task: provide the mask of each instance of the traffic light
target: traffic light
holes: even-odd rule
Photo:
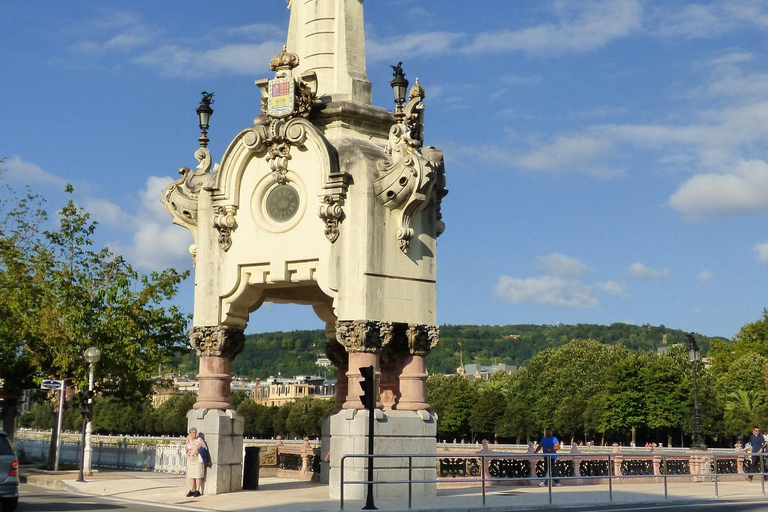
[[[367,410],[373,410],[376,404],[375,381],[375,374],[373,366],[359,368],[362,378],[360,383],[363,393],[360,397],[362,403]]]

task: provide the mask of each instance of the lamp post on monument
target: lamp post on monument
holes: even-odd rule
[[[394,100],[396,105],[395,112],[395,118],[399,121],[404,117],[403,112],[403,105],[405,101],[409,82],[405,77],[402,67],[402,62],[400,62],[396,65],[392,66],[394,78],[392,80],[390,84],[393,90]]]
[[[688,347],[689,359],[692,364],[693,385],[694,397],[694,426],[691,447],[697,449],[706,449],[703,439],[700,406],[698,398],[698,390],[697,371],[700,349],[697,344],[693,332],[686,335],[688,342]]]
[[[93,406],[94,382],[94,376],[95,366],[101,358],[101,353],[99,349],[92,347],[87,349],[84,355],[85,360],[89,363],[89,382],[86,394],[82,413],[83,417],[82,440],[82,448],[80,460],[80,468],[77,482],[84,482],[84,472],[91,476],[92,449],[91,442]]]
[[[213,97],[214,93],[209,93],[206,91],[202,91],[202,98],[200,104],[196,110],[198,116],[201,133],[199,140],[201,147],[205,148],[210,139],[207,136],[211,115],[213,114],[213,110],[209,105],[214,102]]]

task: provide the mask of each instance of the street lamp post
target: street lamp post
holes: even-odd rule
[[[79,475],[77,481],[84,482],[84,472],[90,476],[92,473],[91,469],[92,455],[91,439],[93,407],[94,381],[94,372],[96,363],[100,360],[101,352],[96,347],[92,347],[86,350],[84,357],[89,364],[89,382],[83,409],[83,420],[82,437]]]
[[[393,69],[393,78],[390,84],[393,90],[394,100],[396,105],[395,112],[396,119],[402,119],[404,116],[403,111],[403,107],[406,97],[407,89],[409,82],[405,77],[402,67],[402,62],[399,62],[396,66],[391,66]]]
[[[693,387],[694,395],[694,425],[691,448],[702,449],[706,449],[703,439],[701,419],[700,406],[698,398],[698,393],[697,370],[700,350],[697,344],[693,332],[686,335],[688,342],[689,359],[692,364]]]
[[[200,104],[196,110],[198,117],[201,134],[200,138],[198,139],[201,147],[206,148],[210,139],[206,136],[210,125],[210,119],[213,113],[213,110],[210,105],[214,102],[213,97],[214,93],[209,93],[206,91],[202,91],[202,98]]]

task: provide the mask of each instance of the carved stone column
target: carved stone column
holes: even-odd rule
[[[345,348],[348,353],[347,394],[345,403],[341,406],[345,409],[365,409],[359,397],[363,391],[359,384],[362,379],[360,368],[373,366],[379,378],[380,366],[380,355],[381,349],[385,342],[381,335],[382,329],[386,335],[392,328],[392,324],[387,322],[367,321],[336,321],[336,334],[338,342]],[[377,397],[377,407],[383,407]],[[387,343],[390,337],[386,339]]]
[[[232,359],[243,350],[245,338],[243,330],[226,326],[195,326],[191,328],[190,339],[190,345],[195,349],[200,360],[199,374],[197,376],[199,383],[198,398],[192,409],[215,409],[222,410],[233,409],[230,401],[231,363]]]
[[[406,358],[400,377],[400,398],[396,406],[396,410],[427,410],[429,406],[426,394],[426,381],[428,376],[425,359],[430,350],[437,345],[439,338],[439,327],[419,324],[409,324],[406,333],[409,354]]]

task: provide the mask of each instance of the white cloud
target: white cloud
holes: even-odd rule
[[[394,63],[398,60],[403,60],[410,56],[424,57],[448,54],[456,50],[456,44],[464,38],[464,34],[445,32],[431,32],[415,34],[393,36],[380,39],[374,32],[366,34],[366,60],[370,62],[378,62],[385,61]]]
[[[501,276],[498,281],[495,290],[496,295],[512,303],[526,303],[530,302],[542,305],[561,306],[565,307],[578,308],[596,307],[599,301],[593,296],[591,287],[579,281],[550,276],[523,279],[506,276]]]
[[[508,30],[480,33],[463,51],[473,54],[492,52],[498,53],[516,51],[522,51],[532,54],[548,54],[581,53],[599,48],[614,40],[630,35],[641,27],[643,8],[638,0],[615,0],[593,1],[579,0],[557,3],[556,21],[516,30]]]
[[[554,172],[568,170],[577,170],[596,175],[603,175],[612,174],[613,172],[602,166],[595,164],[594,160],[598,157],[610,152],[613,146],[611,140],[585,135],[573,135],[571,136],[559,136],[552,142],[526,154],[513,158],[514,164],[529,170],[547,171]]]
[[[628,275],[632,278],[643,280],[650,280],[662,278],[670,275],[670,270],[666,268],[662,269],[657,269],[646,266],[638,262],[631,264],[628,270]]]
[[[173,181],[170,177],[158,177],[150,176],[147,180],[145,188],[141,192],[141,198],[140,208],[135,217],[135,228],[129,244],[120,249],[130,263],[138,268],[146,270],[156,270],[169,267],[184,268],[188,267],[192,261],[188,250],[193,241],[191,234],[185,229],[172,223],[171,217],[165,210],[160,200],[162,189]]]
[[[700,273],[698,277],[700,282],[704,283],[708,283],[709,282],[713,279],[714,275],[710,270],[706,269]]]
[[[230,73],[248,75],[253,75],[264,69],[265,63],[280,51],[281,45],[280,41],[270,41],[258,44],[231,44],[203,51],[199,51],[188,47],[183,47],[176,44],[167,44],[145,53],[135,58],[133,62],[155,68],[164,76],[176,76],[195,77],[219,73]]]
[[[625,284],[614,281],[605,281],[607,282],[598,283],[597,286],[604,292],[609,295],[620,297],[626,297]]]
[[[131,12],[119,11],[88,23],[80,24],[76,33],[80,38],[84,35],[89,38],[77,42],[72,45],[72,49],[77,52],[91,54],[100,54],[111,51],[126,52],[148,44],[157,38],[160,34],[144,23],[139,15]]]
[[[530,75],[526,76],[520,75],[505,75],[501,77],[501,82],[506,85],[514,86],[523,85],[531,85],[536,84],[541,82],[542,78],[540,75]]]
[[[654,17],[658,22],[658,26],[655,30],[656,34],[663,37],[681,37],[689,39],[713,38],[734,30],[743,30],[745,26],[751,25],[764,28],[768,25],[768,15],[764,10],[765,6],[764,2],[752,0],[728,0],[727,2],[719,1],[714,1],[708,4],[696,3],[691,3],[680,9],[675,8],[673,3],[661,3],[654,13]]]
[[[538,258],[536,263],[536,267],[543,272],[548,275],[566,279],[578,278],[591,271],[588,266],[574,258],[562,255],[563,254],[554,253],[549,255]]]
[[[754,249],[760,262],[768,264],[768,242],[764,243],[755,245]]]
[[[134,220],[130,215],[125,212],[116,204],[104,198],[86,197],[83,201],[83,208],[88,211],[95,220],[104,225],[124,229],[132,225]]]
[[[731,172],[721,174],[711,173],[696,175],[687,180],[669,199],[669,205],[690,221],[730,215],[758,212],[768,210],[768,164],[762,160],[740,161]]]
[[[2,175],[11,182],[27,185],[41,185],[55,187],[62,190],[67,183],[67,181],[55,175],[45,171],[39,165],[29,162],[25,162],[18,156],[14,155],[5,161],[2,165],[8,171]]]

